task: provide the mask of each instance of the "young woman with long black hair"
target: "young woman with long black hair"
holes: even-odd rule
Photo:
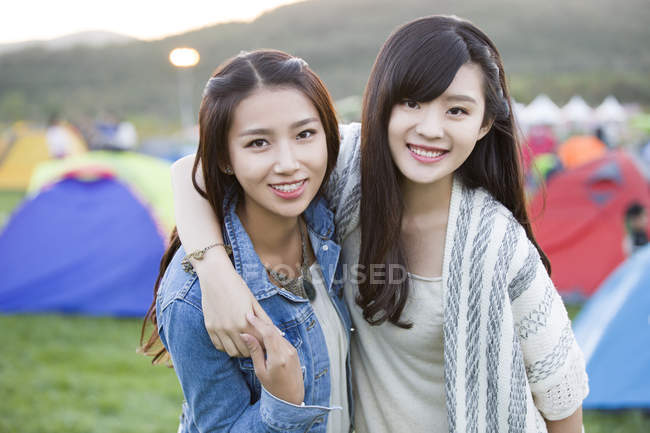
[[[337,433],[349,431],[351,399],[348,370],[349,315],[342,297],[338,263],[340,247],[333,239],[333,217],[321,195],[322,186],[332,171],[340,148],[336,117],[327,88],[303,60],[278,51],[266,50],[240,54],[221,65],[207,83],[199,114],[200,140],[195,168],[204,174],[195,191],[207,199],[212,215],[223,222],[224,239],[187,254],[175,232],[162,261],[153,301],[142,329],[143,351],[159,359],[168,352],[182,388],[185,399],[179,432],[305,432]],[[214,250],[222,250],[262,307],[248,315],[249,333],[241,336],[252,356],[245,359],[234,358],[214,347],[205,329],[204,315],[211,314],[202,297],[199,282],[191,262]],[[154,325],[150,337],[144,341],[148,323]]]
[[[520,149],[503,65],[496,47],[485,34],[470,22],[454,17],[436,16],[417,19],[398,28],[385,43],[375,61],[364,96],[362,124],[342,127],[342,149],[327,191],[334,212],[338,238],[343,243],[342,260],[353,272],[348,272],[344,292],[355,329],[351,347],[355,401],[355,429],[359,433],[447,431],[454,432],[579,432],[581,428],[581,403],[588,390],[583,358],[573,336],[566,310],[550,279],[550,263],[534,239],[525,205]],[[239,346],[237,334],[246,328],[241,319],[255,304],[225,261],[214,255],[208,259],[214,269],[199,273],[216,312],[208,325],[216,344],[235,354]],[[173,171],[180,225],[192,230],[184,241],[197,247],[220,236],[199,198],[189,189],[187,162],[179,162]],[[216,274],[231,275],[224,291],[207,286]],[[228,311],[218,304],[230,300]]]

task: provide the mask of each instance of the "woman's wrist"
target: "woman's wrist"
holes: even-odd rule
[[[216,273],[223,273],[225,272],[236,273],[230,260],[230,258],[224,246],[220,245],[205,252],[201,260],[192,259],[191,262],[194,269],[200,279],[204,275],[208,274],[213,275]]]

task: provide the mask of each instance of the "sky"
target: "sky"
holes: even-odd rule
[[[294,3],[301,0],[184,0],[180,1],[128,0],[55,0],[5,0],[0,7],[0,43],[6,43],[33,40],[45,40],[83,31],[94,30],[104,30],[144,39],[156,39],[217,23],[238,20],[252,20],[263,12],[284,4]]]

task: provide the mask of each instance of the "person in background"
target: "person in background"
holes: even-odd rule
[[[121,120],[118,124],[118,126],[115,137],[115,141],[114,145],[116,149],[125,151],[130,150],[134,150],[137,145],[138,141],[138,136],[137,131],[134,125],[130,122],[126,120]]]
[[[625,221],[626,235],[624,241],[624,251],[628,256],[634,253],[634,252],[648,243],[648,236],[647,232],[648,220],[647,210],[639,202],[632,202],[627,208],[625,214]]]
[[[60,159],[65,157],[71,152],[72,141],[74,138],[69,131],[62,124],[59,115],[55,113],[50,116],[46,133],[46,141],[51,158]]]

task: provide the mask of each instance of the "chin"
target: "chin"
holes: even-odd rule
[[[449,165],[425,166],[418,164],[413,164],[412,160],[397,166],[403,177],[411,182],[419,184],[430,184],[446,178],[454,172],[454,170],[450,170]]]
[[[290,203],[276,204],[268,209],[280,216],[290,218],[299,216],[306,210],[309,205],[311,201],[305,201],[301,200],[298,202]]]
[[[439,179],[440,175],[437,173],[432,173],[432,170],[423,169],[423,167],[408,167],[404,170],[399,167],[398,168],[402,176],[407,180],[414,183],[423,184],[431,183]]]

